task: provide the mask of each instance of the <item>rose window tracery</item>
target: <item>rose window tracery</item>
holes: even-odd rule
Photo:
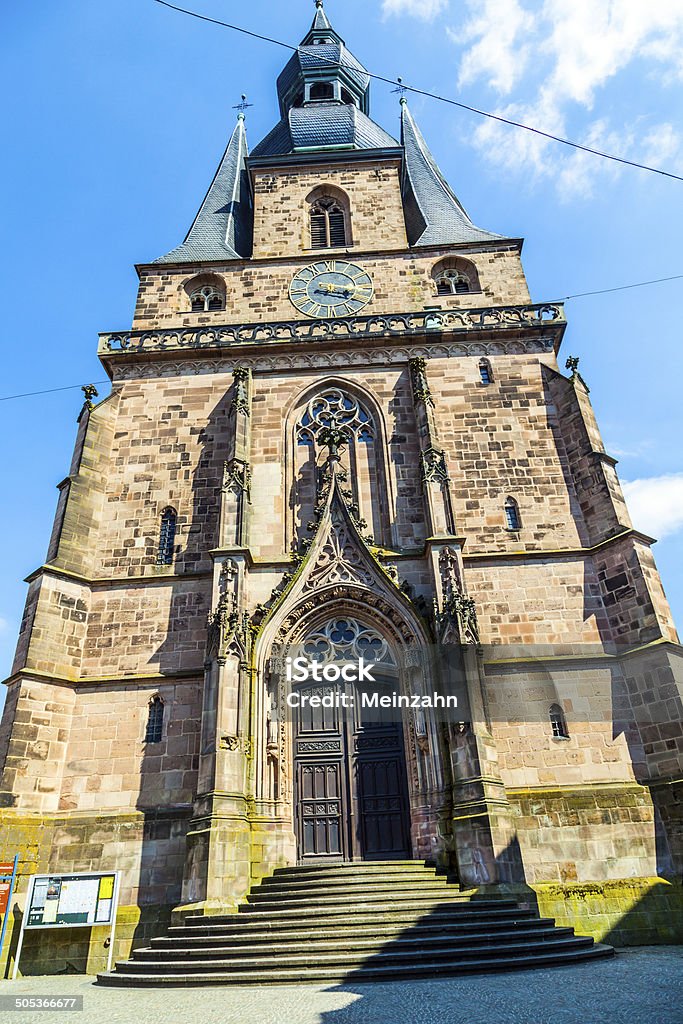
[[[356,398],[338,388],[331,388],[311,399],[299,421],[297,435],[298,443],[314,445],[318,434],[322,428],[336,426],[351,438],[368,443],[374,441],[374,427],[370,415]]]
[[[395,661],[386,641],[377,630],[360,623],[354,619],[346,617],[333,619],[323,627],[318,629],[307,637],[303,645],[303,652],[309,659],[327,663],[334,661],[355,662],[362,658],[366,664],[374,664],[395,665]]]

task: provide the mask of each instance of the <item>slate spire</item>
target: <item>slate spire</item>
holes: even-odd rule
[[[323,0],[315,0],[316,11],[313,23],[311,28],[311,32],[320,31],[324,31],[328,32],[333,31],[331,24],[324,10],[324,5]]]
[[[251,256],[253,214],[251,193],[246,163],[248,152],[244,111],[239,111],[237,123],[213,180],[183,243],[154,262],[163,263],[234,260]]]
[[[475,226],[443,175],[428,147],[410,111],[406,99],[401,97],[401,142],[404,148],[403,196],[409,244],[423,246],[496,240],[502,236],[486,231]]]

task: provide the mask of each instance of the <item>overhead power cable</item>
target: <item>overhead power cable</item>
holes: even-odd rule
[[[601,295],[609,293],[638,288],[660,283],[683,279],[683,274],[659,279],[652,280],[610,288],[564,296],[560,301],[566,301],[582,297]]]
[[[654,173],[674,180],[683,181],[683,176],[658,168],[650,166],[583,145],[523,123],[472,106],[448,97],[442,96],[423,89],[406,85],[403,80],[395,80],[367,71],[370,78],[395,86],[400,90],[436,100],[470,112],[529,132],[583,152],[624,165]],[[292,52],[296,52],[298,48],[281,40],[246,29],[240,26],[207,16],[175,5],[163,0],[153,0],[160,5],[201,21],[217,25],[258,40],[282,47]],[[335,62],[326,59],[317,53],[312,55],[324,65],[330,67],[336,66]]]
[[[83,387],[79,384],[50,389],[46,390],[0,397],[0,401],[5,401],[48,394],[70,390],[74,390]],[[111,382],[107,378],[107,380],[92,382],[96,385],[103,385]]]

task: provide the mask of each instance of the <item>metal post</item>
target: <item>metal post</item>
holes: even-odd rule
[[[14,966],[12,976],[12,980],[16,980],[18,972],[20,957],[22,949],[25,930],[25,924],[28,918],[29,910],[32,904],[33,896],[33,891],[35,883],[35,876],[33,876],[30,883],[23,915]]]
[[[114,889],[112,903],[112,919],[110,935],[110,945],[108,954],[107,973],[111,973],[112,967],[117,916],[120,878],[119,871],[115,872]]]
[[[13,869],[10,878],[10,886],[9,890],[6,910],[3,916],[3,921],[2,928],[0,932],[0,957],[1,959],[3,949],[8,917],[11,910],[11,901],[14,890],[17,872],[19,854],[15,854],[13,864]],[[3,879],[7,877],[3,875]]]

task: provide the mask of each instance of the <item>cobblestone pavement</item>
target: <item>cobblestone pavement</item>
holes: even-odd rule
[[[611,960],[549,970],[537,970],[439,980],[365,985],[284,986],[255,988],[125,989],[100,988],[84,976],[49,977],[0,982],[0,996],[84,996],[84,1012],[41,1012],[0,1010],[0,1024],[147,1024],[391,1024],[635,1024],[683,1024],[683,947],[657,947],[623,951]]]

